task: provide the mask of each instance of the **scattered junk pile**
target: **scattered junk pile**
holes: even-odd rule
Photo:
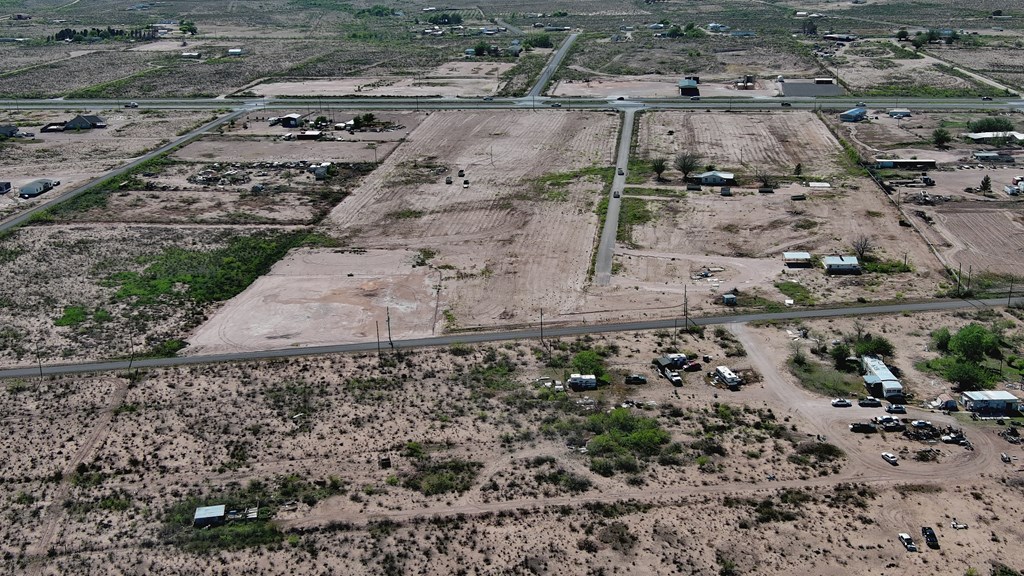
[[[251,180],[251,176],[247,171],[243,170],[237,165],[223,165],[215,163],[186,179],[190,183],[205,186],[223,186],[244,184]]]
[[[1021,435],[1017,428],[1012,426],[1008,428],[999,432],[999,436],[1001,437],[1010,443],[1016,445],[1021,444],[1024,439]]]

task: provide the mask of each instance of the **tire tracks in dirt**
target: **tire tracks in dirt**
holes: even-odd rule
[[[45,557],[61,526],[64,517],[63,504],[71,490],[71,477],[77,466],[86,461],[88,457],[94,453],[96,448],[107,436],[115,410],[122,404],[127,394],[129,381],[121,378],[110,397],[106,408],[97,415],[92,430],[67,464],[62,473],[62,480],[51,497],[49,503],[42,512],[42,521],[39,537],[27,555],[31,559],[39,559]],[[42,563],[36,562],[30,566],[30,574],[41,574],[44,567]]]

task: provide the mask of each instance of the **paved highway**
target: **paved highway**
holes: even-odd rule
[[[298,347],[262,351],[166,358],[148,358],[131,361],[121,360],[24,367],[0,370],[0,379],[115,371],[137,368],[169,367],[296,357],[340,353],[376,351],[378,344],[374,341],[349,344]],[[886,305],[812,309],[800,309],[774,313],[759,313],[689,318],[692,324],[701,326],[762,321],[940,311],[968,308],[979,309],[1005,306],[1009,302],[1004,298],[983,300],[944,300]],[[516,340],[539,339],[541,334],[540,328],[482,333],[469,333],[395,341],[396,348],[414,348],[452,345],[458,343],[469,344]],[[582,324],[544,328],[544,337],[551,338],[588,334],[670,329],[677,327],[680,319],[670,319],[594,324]],[[1024,296],[1012,300],[1013,305],[1024,305]]]
[[[540,95],[568,52],[571,46],[578,37],[579,33],[571,33],[563,42],[559,49],[555,52],[551,58],[535,84],[527,94],[527,98],[535,98]]]
[[[918,110],[1007,110],[1024,109],[1024,100],[1012,98],[983,101],[977,98],[940,99],[936,98],[904,98],[886,97],[861,99],[846,97],[824,98],[771,97],[753,98],[720,98],[706,97],[697,102],[676,98],[640,98],[621,101],[603,98],[563,98],[558,100],[565,108],[580,109],[599,109],[637,107],[655,109],[694,109],[771,110],[780,109],[783,102],[789,103],[793,109],[844,109],[852,107],[859,102],[865,102],[871,109],[902,107]],[[413,110],[512,109],[531,104],[536,98],[529,96],[521,98],[496,98],[487,101],[480,97],[468,98],[442,97],[312,98],[215,99],[162,99],[138,100],[141,109],[188,109],[229,111],[240,109],[302,110],[317,111],[324,109],[345,110]],[[61,99],[38,100],[0,100],[0,109],[45,109],[52,110],[87,109],[96,110],[121,108],[126,100],[88,99],[69,100]],[[533,89],[542,85],[538,82]]]

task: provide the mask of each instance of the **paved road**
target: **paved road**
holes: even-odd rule
[[[24,367],[0,370],[0,378],[19,378],[46,375],[73,374],[125,370],[131,367],[147,368],[245,361],[357,352],[375,351],[378,343],[371,341],[349,344],[297,347],[273,350],[167,358],[149,358],[132,361],[121,360]],[[971,308],[977,309],[1006,306],[1007,298],[982,300],[944,300],[886,305],[813,309],[800,309],[774,313],[758,313],[690,318],[691,323],[699,326],[781,320],[938,311]],[[540,339],[540,329],[529,329],[460,334],[395,341],[396,348],[412,348],[483,343],[516,340]],[[589,334],[668,329],[678,326],[678,319],[669,319],[595,324],[580,324],[545,328],[543,336],[551,338]],[[1012,299],[1013,305],[1024,305],[1024,296]]]
[[[578,33],[573,33],[568,36],[556,52],[552,56],[536,83],[527,94],[527,98],[534,98],[541,95],[548,82],[561,63],[571,46],[578,36]]]
[[[574,109],[595,109],[624,108],[640,106],[653,109],[692,109],[771,110],[780,109],[782,101],[789,103],[793,109],[847,109],[862,101],[870,108],[904,107],[919,110],[1012,110],[1024,107],[1024,100],[1017,98],[996,98],[991,101],[982,101],[978,98],[961,98],[953,99],[886,97],[870,98],[837,97],[833,98],[794,97],[732,98],[703,97],[699,103],[677,98],[644,98],[619,101],[606,98],[559,98],[559,102]],[[392,98],[315,98],[215,99],[168,99],[138,100],[141,109],[236,110],[240,108],[301,111],[338,110],[417,110],[504,109],[520,108],[531,103],[536,98],[529,96],[521,98],[431,98],[400,97]],[[85,99],[73,100],[48,99],[44,100],[0,100],[0,109],[12,110],[25,109],[53,110],[84,109],[100,110],[123,107],[125,100]],[[543,85],[539,81],[533,89]]]
[[[625,108],[616,161],[616,171],[611,188],[607,212],[596,255],[594,280],[596,285],[603,286],[610,284],[615,245],[616,241],[621,202],[621,198],[615,197],[616,193],[620,193],[625,186],[634,122],[635,108]]]
[[[500,27],[505,27],[509,33],[517,35],[522,35],[524,34],[523,30],[515,26],[514,26],[499,18],[495,19],[496,25]]]
[[[247,109],[241,109],[227,114],[203,125],[172,141],[120,167],[110,171],[69,192],[32,207],[28,210],[1,222],[0,223],[0,233],[4,232],[19,226],[31,219],[34,215],[80,195],[110,178],[121,175],[154,158],[188,142],[208,131],[245,113]]]

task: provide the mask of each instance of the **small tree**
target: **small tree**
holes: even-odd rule
[[[803,171],[803,168],[802,163],[797,163],[794,169],[794,175],[797,176],[801,176]]]
[[[762,187],[767,188],[773,188],[776,183],[776,179],[768,172],[758,168],[755,172],[754,179],[761,184]]]
[[[868,235],[861,235],[854,239],[851,245],[859,260],[864,260],[874,249],[874,242]]]
[[[184,20],[180,22],[179,30],[184,34],[194,35],[198,33],[197,25],[192,21]]]
[[[897,40],[905,40],[910,37],[909,36],[909,32],[907,30],[903,29],[904,30],[899,30],[896,36]]]
[[[980,186],[980,190],[983,192],[991,192],[992,189],[991,184],[991,179],[989,175],[985,175],[982,180]]]
[[[683,175],[684,180],[688,178],[689,174],[696,170],[700,165],[702,158],[699,154],[691,152],[683,152],[676,156],[674,163],[675,168],[680,171]]]
[[[830,354],[833,360],[836,369],[843,371],[847,371],[849,368],[847,361],[851,354],[850,348],[846,343],[840,342],[832,347]]]
[[[668,163],[667,159],[660,157],[651,160],[651,169],[655,172],[657,181],[662,181],[662,175],[668,167]]]
[[[802,28],[804,34],[810,36],[817,35],[817,26],[814,20],[809,19],[804,21]]]
[[[945,148],[948,143],[952,140],[952,137],[948,130],[944,128],[936,128],[932,134],[932,142],[939,148]]]

